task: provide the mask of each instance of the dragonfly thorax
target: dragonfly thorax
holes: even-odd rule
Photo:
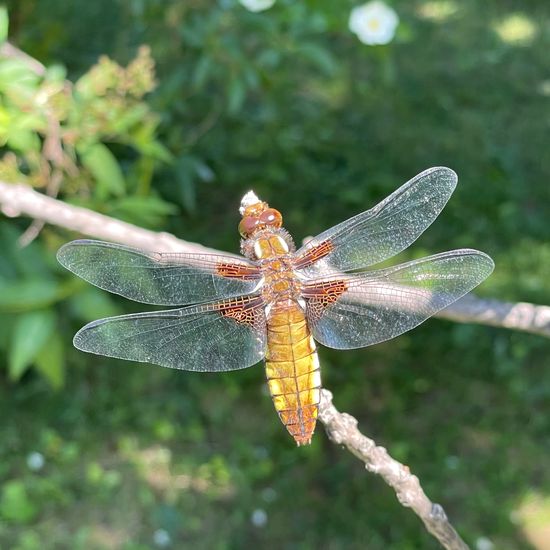
[[[278,256],[268,258],[259,262],[260,267],[264,280],[262,287],[262,292],[264,300],[267,304],[277,303],[288,300],[296,301],[300,300],[302,284],[294,272],[290,255]]]
[[[252,260],[263,260],[295,252],[295,246],[291,235],[284,228],[266,228],[262,230],[254,232],[254,234],[241,240],[241,253],[248,258]]]

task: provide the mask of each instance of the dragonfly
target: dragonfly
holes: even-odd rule
[[[407,248],[436,219],[457,185],[457,175],[449,168],[435,167],[418,174],[374,207],[328,229],[296,249],[290,234],[283,227],[282,214],[250,192],[245,195],[240,206],[241,257],[225,254],[181,253],[154,253],[107,242],[88,240],[71,241],[60,248],[56,257],[65,268],[99,288],[145,304],[179,307],[94,320],[78,331],[73,345],[84,352],[189,371],[222,372],[247,368],[264,360],[268,388],[278,416],[298,446],[310,443],[317,420],[321,395],[321,377],[316,342],[334,349],[360,348],[389,340],[413,328],[473,289],[490,275],[495,265],[489,255],[473,249],[456,249],[390,267],[372,268]]]

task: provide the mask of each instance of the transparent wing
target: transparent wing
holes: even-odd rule
[[[494,264],[490,257],[476,250],[463,249],[443,253],[380,270],[349,275],[335,276],[308,283],[302,292],[306,299],[308,320],[314,338],[327,347],[342,349],[358,348],[378,343],[395,337],[413,328],[470,291],[488,277],[494,268]]]
[[[139,302],[157,305],[184,305],[219,300],[252,292],[258,285],[261,279],[261,274],[252,262],[246,260],[223,255],[151,253],[107,242],[88,240],[77,240],[60,247],[57,255],[58,261],[66,268],[97,287]]]
[[[264,302],[259,296],[248,296],[217,303],[205,304],[166,311],[134,314],[102,319],[88,324],[76,334],[73,341],[76,348],[86,352],[134,361],[152,363],[171,368],[200,372],[227,371],[246,368],[258,362],[264,357],[266,344]]]
[[[457,176],[450,168],[437,167],[426,170],[406,183],[373,208],[355,216],[327,230],[311,240],[296,252],[295,265],[306,277],[314,277],[324,271],[338,271],[343,272],[366,268],[391,257],[408,247],[436,218],[450,197],[457,183]]]

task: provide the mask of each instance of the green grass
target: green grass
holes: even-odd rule
[[[1,507],[0,539],[11,548],[150,548],[155,529],[167,529],[176,547],[237,548],[253,546],[291,548],[361,548],[368,540],[368,548],[437,548],[414,515],[399,505],[391,489],[346,452],[330,443],[320,427],[311,447],[297,449],[280,424],[263,387],[261,368],[221,375],[200,375],[92,358],[71,371],[65,391],[53,395],[40,380],[27,379],[15,391],[2,387],[2,475],[23,487],[25,493],[10,504],[11,516]],[[542,374],[546,350],[540,338],[480,327],[456,326],[435,319],[409,336],[364,352],[348,353],[321,350],[326,385],[334,392],[336,406],[357,416],[362,429],[418,474],[429,497],[442,504],[467,541],[487,535],[499,549],[529,548],[522,529],[522,504],[531,492],[546,496],[550,482],[547,468],[549,420],[545,412],[550,394],[550,379]],[[26,465],[26,456],[36,450],[45,456],[44,469],[33,473]],[[267,512],[267,525],[253,527],[250,517],[257,508]],[[476,340],[481,351],[473,355],[468,342]],[[433,335],[441,332],[435,345]]]

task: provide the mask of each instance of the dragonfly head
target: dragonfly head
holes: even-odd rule
[[[239,227],[239,232],[244,239],[250,238],[258,231],[263,230],[268,228],[277,229],[281,228],[282,224],[282,214],[277,210],[269,207],[267,203],[260,200],[253,191],[249,191],[242,199],[239,211],[242,217]]]

